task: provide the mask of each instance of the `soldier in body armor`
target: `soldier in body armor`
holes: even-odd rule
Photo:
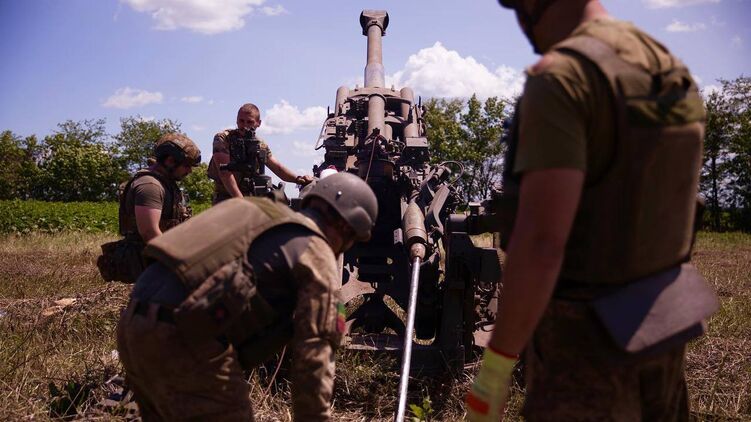
[[[119,230],[124,239],[106,244],[102,246],[103,254],[99,259],[98,264],[103,277],[107,281],[115,280],[133,283],[144,269],[141,252],[147,242],[189,218],[191,212],[181,191],[176,183],[189,174],[201,161],[200,151],[193,141],[181,134],[166,134],[156,142],[154,152],[156,160],[149,168],[138,171],[125,185],[120,195],[119,220]]]
[[[329,420],[333,388],[334,354],[344,330],[344,307],[338,298],[339,274],[336,256],[350,248],[354,242],[368,240],[377,216],[377,200],[368,185],[354,174],[338,173],[318,182],[303,199],[301,213],[266,198],[234,198],[223,202],[149,243],[143,254],[153,262],[134,285],[130,302],[118,325],[118,351],[144,420],[253,420],[245,372],[264,362],[288,343],[292,354],[292,408],[295,421]]]
[[[522,29],[541,59],[527,70],[528,76],[512,125],[504,178],[504,194],[519,198],[514,223],[502,232],[510,235],[499,314],[479,372],[467,397],[468,420],[497,422],[503,415],[512,369],[520,353],[525,349],[526,397],[523,413],[527,420],[688,420],[689,411],[684,369],[685,342],[702,334],[705,321],[719,306],[714,293],[690,262],[704,126],[704,110],[696,85],[686,67],[662,45],[632,25],[611,18],[597,0],[500,0],[501,6],[514,9]]]
[[[239,171],[227,169],[227,165],[234,161],[239,161],[238,157],[232,157],[231,144],[241,138],[255,138],[255,130],[261,125],[260,110],[253,104],[248,103],[243,105],[238,111],[237,118],[237,129],[223,131],[216,134],[213,143],[213,154],[209,167],[209,177],[214,180],[215,186],[213,201],[214,204],[233,197],[253,196],[264,189],[255,189],[253,178],[263,173],[263,168],[267,167],[282,180],[304,186],[313,181],[312,176],[306,175],[296,175],[275,158],[267,144],[262,139],[257,139],[257,149],[254,153],[255,157],[242,157],[254,162],[254,171],[243,173]],[[260,183],[256,179],[255,184]]]

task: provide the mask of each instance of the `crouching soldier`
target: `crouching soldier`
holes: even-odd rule
[[[344,309],[336,290],[340,284],[336,256],[350,248],[354,242],[368,240],[377,216],[377,200],[368,185],[356,175],[340,173],[322,180],[303,198],[301,212],[294,212],[285,205],[263,198],[237,198],[226,200],[149,243],[144,252],[145,257],[153,262],[135,284],[130,301],[119,322],[117,332],[120,357],[144,420],[253,420],[248,386],[243,373],[265,361],[288,343],[292,352],[292,403],[294,419],[300,421],[329,420],[333,386],[334,354],[344,330]]]
[[[138,171],[125,185],[120,195],[119,218],[119,230],[124,239],[102,245],[102,253],[97,262],[102,277],[107,281],[120,281],[133,283],[143,271],[142,250],[147,242],[190,217],[191,213],[176,182],[181,180],[191,172],[193,167],[198,166],[201,160],[200,150],[193,141],[184,135],[172,133],[162,136],[155,144],[154,154],[156,161],[149,168]]]

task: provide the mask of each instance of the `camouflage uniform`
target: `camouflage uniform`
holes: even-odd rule
[[[530,420],[687,420],[688,402],[683,369],[685,346],[681,343],[650,354],[626,352],[617,346],[593,311],[591,301],[617,291],[619,286],[680,263],[690,252],[690,234],[649,224],[656,244],[665,233],[676,234],[682,244],[662,254],[646,254],[643,259],[621,259],[607,255],[614,247],[626,248],[624,255],[637,253],[631,245],[617,240],[592,242],[590,236],[628,239],[634,228],[618,224],[621,217],[632,222],[622,211],[632,204],[600,200],[612,191],[597,190],[603,180],[623,186],[623,196],[630,195],[629,186],[645,187],[647,193],[653,185],[640,180],[649,169],[642,169],[636,178],[612,179],[629,166],[618,143],[621,122],[611,86],[597,64],[575,51],[553,46],[541,61],[530,69],[513,130],[518,141],[511,144],[509,166],[515,177],[528,171],[557,168],[579,169],[585,172],[585,184],[579,209],[566,250],[556,291],[525,352],[527,394],[523,414]],[[582,23],[563,43],[576,37],[588,37],[601,41],[622,60],[640,72],[665,75],[679,63],[663,46],[628,23],[604,19]],[[678,121],[694,125],[703,120],[703,109],[694,85],[687,73],[683,83],[693,87],[685,107],[676,112]],[[673,209],[682,216],[692,210],[694,198],[688,188],[673,205],[664,197],[653,195],[654,200],[641,205],[655,209]],[[669,168],[662,177],[676,180],[691,179],[698,174],[698,163],[688,159]],[[685,148],[698,158],[701,154],[700,127]],[[647,98],[653,94],[644,90],[632,98]],[[653,131],[674,123],[658,123]],[[608,218],[612,219],[609,230],[602,221]],[[638,150],[625,157],[645,154]]]
[[[216,162],[212,159],[209,165],[209,176],[214,182],[214,193],[212,203],[215,204],[224,200],[231,198],[231,196],[227,190],[219,177],[220,171]],[[222,153],[229,154],[229,140],[235,137],[241,136],[240,130],[236,129],[225,130],[216,134],[213,141],[213,154]],[[267,159],[273,155],[267,143],[258,137],[261,150],[265,150]],[[245,191],[237,184],[244,196],[251,196],[252,192]],[[239,182],[239,176],[234,173],[237,181]]]
[[[216,338],[199,338],[198,330],[184,329],[175,320],[173,309],[181,306],[192,293],[186,284],[175,272],[158,262],[150,266],[135,285],[130,303],[118,324],[118,349],[144,419],[253,420],[248,387],[242,371],[250,369],[288,343],[292,353],[292,406],[295,420],[329,420],[333,385],[335,348],[340,344],[343,324],[339,314],[340,306],[336,291],[338,276],[335,256],[326,240],[306,227],[295,224],[282,224],[261,232],[251,242],[243,259],[243,267],[249,267],[258,293],[278,317],[276,322],[261,329],[238,345],[231,340],[233,332],[244,327],[231,326]],[[193,219],[190,223],[198,222],[235,201],[248,201],[236,199],[219,205]],[[236,272],[219,270],[210,277],[219,278],[220,285],[234,276]],[[188,224],[179,229],[184,231],[191,230]]]

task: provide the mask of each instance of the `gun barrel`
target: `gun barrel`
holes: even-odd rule
[[[382,38],[388,25],[389,20],[387,12],[382,10],[363,10],[360,16],[360,23],[363,30],[363,35],[367,35],[367,59],[364,78],[365,87],[385,87],[385,75],[382,57]]]

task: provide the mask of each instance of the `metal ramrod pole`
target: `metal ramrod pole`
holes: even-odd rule
[[[403,422],[405,415],[410,368],[412,347],[412,341],[418,289],[421,259],[419,256],[414,258],[410,286],[409,300],[402,359],[402,367],[400,376],[398,408],[395,420],[397,422]]]

